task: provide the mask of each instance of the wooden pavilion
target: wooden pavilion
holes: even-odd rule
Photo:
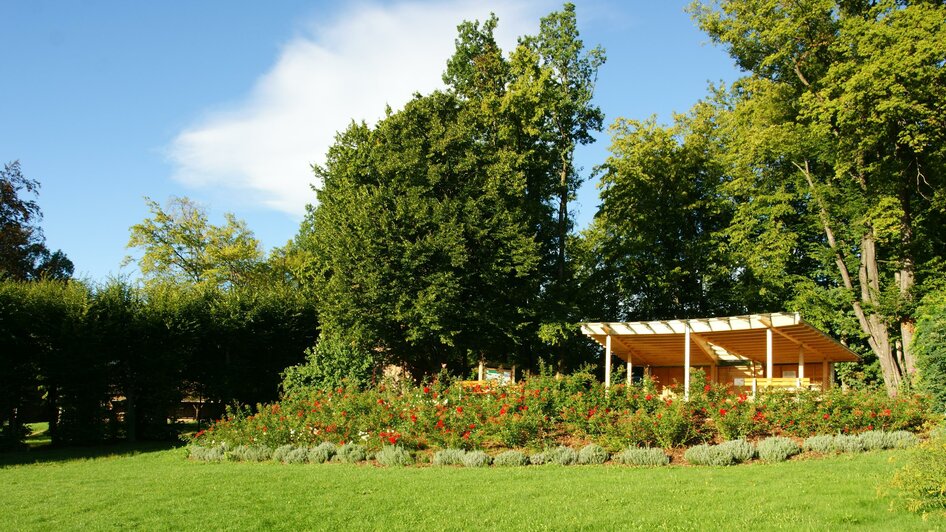
[[[827,389],[832,381],[835,362],[860,360],[858,355],[823,332],[804,321],[798,313],[773,313],[742,316],[641,322],[593,322],[581,324],[582,332],[605,348],[605,385],[610,387],[613,355],[627,364],[627,379],[630,384],[635,367],[640,367],[655,380],[665,386],[674,381],[683,383],[685,396],[688,396],[691,368],[703,368],[710,381],[750,387],[755,391],[756,386],[804,387],[817,386]]]

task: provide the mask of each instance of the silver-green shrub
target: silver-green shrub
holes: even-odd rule
[[[477,451],[472,451],[466,452],[463,458],[463,465],[466,467],[485,467],[490,465],[491,459],[489,455],[482,451],[475,450]]]
[[[543,465],[549,462],[547,453],[543,452],[540,452],[529,455],[529,463],[532,465]]]
[[[546,458],[546,462],[559,465],[572,465],[578,462],[578,453],[569,447],[565,446],[559,446],[545,451]]]
[[[578,453],[578,463],[583,465],[596,464],[602,464],[608,460],[609,454],[604,448],[596,444],[592,443],[583,447]]]
[[[866,450],[865,444],[861,437],[857,435],[835,435],[835,446],[838,451],[850,453],[861,452]]]
[[[901,449],[913,447],[919,444],[920,440],[916,435],[908,431],[901,430],[888,433],[890,448]]]
[[[866,450],[882,450],[891,448],[892,441],[889,433],[881,431],[868,431],[858,435]]]
[[[757,447],[757,451],[760,459],[767,462],[779,462],[784,461],[792,456],[801,452],[801,448],[794,440],[785,437],[773,436],[760,441]]]
[[[335,444],[330,442],[323,442],[317,446],[309,449],[307,458],[310,463],[323,463],[331,460],[336,453],[337,448]]]
[[[443,449],[435,452],[431,463],[436,466],[459,465],[463,463],[463,459],[466,453],[464,450],[458,449]]]
[[[391,467],[396,466],[401,467],[413,464],[413,459],[408,451],[399,446],[385,446],[375,454],[374,459],[381,465]]]
[[[724,442],[716,446],[725,452],[732,454],[735,463],[742,463],[753,459],[756,455],[756,449],[753,444],[743,439],[737,439]]]
[[[734,464],[736,462],[733,453],[725,449],[721,449],[720,447],[706,444],[702,444],[687,449],[684,454],[686,461],[694,465],[702,465],[725,466]]]
[[[250,462],[258,462],[270,460],[273,452],[270,448],[263,446],[252,446],[242,445],[233,449],[229,454],[229,458],[232,460]]]
[[[529,465],[529,459],[526,455],[519,451],[514,450],[510,450],[499,454],[493,458],[493,464],[497,466],[501,466],[514,467]]]
[[[626,465],[641,466],[660,466],[669,464],[670,458],[662,449],[656,448],[645,448],[629,447],[613,457],[616,462]]]
[[[283,459],[283,462],[287,464],[297,464],[306,463],[308,460],[308,448],[304,447],[295,447],[286,454]]]
[[[290,452],[294,450],[294,446],[288,444],[277,447],[272,454],[272,460],[276,462],[285,462],[286,457]]]
[[[814,436],[804,439],[803,448],[808,451],[812,451],[824,454],[833,453],[839,451],[835,437],[830,435],[821,435],[817,436]]]
[[[358,444],[351,443],[347,443],[337,448],[333,461],[344,463],[353,463],[360,462],[366,459],[366,452],[364,447]]]
[[[221,461],[227,458],[227,446],[222,445],[207,447],[196,445],[190,445],[188,448],[188,457],[193,460],[212,462]]]

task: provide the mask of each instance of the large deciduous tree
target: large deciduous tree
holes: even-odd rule
[[[750,74],[735,85],[729,144],[733,195],[739,200],[731,240],[754,260],[748,264],[761,275],[796,259],[800,252],[827,265],[808,278],[808,296],[843,303],[836,311],[849,315],[879,361],[890,394],[909,380],[915,366],[911,345],[916,299],[931,271],[941,267],[944,248],[942,229],[944,198],[943,180],[946,131],[946,7],[940,2],[878,0],[861,2],[754,0],[730,0],[716,3],[695,3],[693,10],[700,25],[717,42],[725,45],[738,64]]]
[[[13,161],[0,170],[0,279],[30,280],[39,278],[60,279],[67,279],[72,276],[74,268],[72,263],[61,250],[50,252],[46,245],[43,233],[38,223],[42,218],[41,210],[35,199],[28,199],[38,193],[40,183],[24,176],[19,161]]]
[[[611,128],[612,137],[611,154],[602,166],[601,203],[594,225],[585,232],[594,252],[593,260],[601,261],[603,271],[611,271],[602,278],[610,283],[618,304],[611,319],[663,319],[741,313],[756,311],[773,304],[771,298],[760,297],[752,274],[738,267],[725,246],[720,246],[719,233],[732,223],[733,207],[723,189],[726,176],[717,159],[716,110],[710,103],[700,103],[689,115],[677,117],[673,127],[659,127],[653,118],[643,121],[618,119]]]
[[[131,227],[128,248],[142,248],[142,254],[138,261],[139,270],[148,279],[223,286],[248,282],[261,265],[263,256],[259,242],[245,223],[229,213],[225,214],[226,224],[219,226],[209,223],[207,214],[204,208],[190,199],[174,197],[170,199],[166,207],[150,199],[146,201],[152,216]],[[125,263],[131,262],[133,258],[127,257]]]

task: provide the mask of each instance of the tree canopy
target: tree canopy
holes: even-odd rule
[[[137,263],[142,274],[146,279],[172,281],[198,284],[205,283],[219,286],[246,282],[258,269],[263,258],[260,244],[244,221],[238,219],[230,213],[225,214],[226,224],[218,226],[209,223],[206,209],[186,197],[172,197],[165,208],[151,199],[145,198],[152,216],[131,227],[127,248],[140,248],[143,252]],[[135,260],[128,256],[126,263]]]
[[[4,165],[0,173],[0,279],[32,280],[41,278],[66,279],[72,276],[74,267],[72,263],[60,249],[52,252],[47,248],[42,230],[38,224],[42,217],[41,210],[36,200],[29,198],[38,194],[39,182],[23,175],[19,160]]]

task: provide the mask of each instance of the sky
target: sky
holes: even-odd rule
[[[457,23],[498,14],[498,43],[509,52],[519,36],[537,33],[540,17],[562,7],[558,1],[364,1],[354,2],[229,0],[138,2],[115,0],[5,0],[0,3],[0,66],[5,77],[0,87],[0,164],[20,160],[25,175],[41,183],[42,227],[50,249],[62,249],[76,265],[76,276],[98,282],[113,276],[135,277],[134,265],[121,267],[131,226],[150,216],[144,197],[164,203],[172,196],[186,196],[207,207],[212,223],[222,223],[226,211],[246,220],[267,251],[284,244],[296,234],[307,204],[315,202],[311,164],[320,164],[336,133],[353,120],[376,123],[387,106],[398,110],[415,92],[428,93],[442,87],[441,75],[453,50]],[[730,82],[740,75],[723,49],[712,45],[683,9],[689,1],[613,0],[575,1],[581,36],[587,47],[604,46],[608,61],[599,71],[595,97],[609,124],[617,118],[644,119],[654,114],[664,124],[706,95],[708,83]],[[590,222],[599,204],[596,179],[588,179],[571,206],[579,229]],[[581,147],[575,158],[586,176],[608,156],[609,135],[604,130],[593,145]]]

